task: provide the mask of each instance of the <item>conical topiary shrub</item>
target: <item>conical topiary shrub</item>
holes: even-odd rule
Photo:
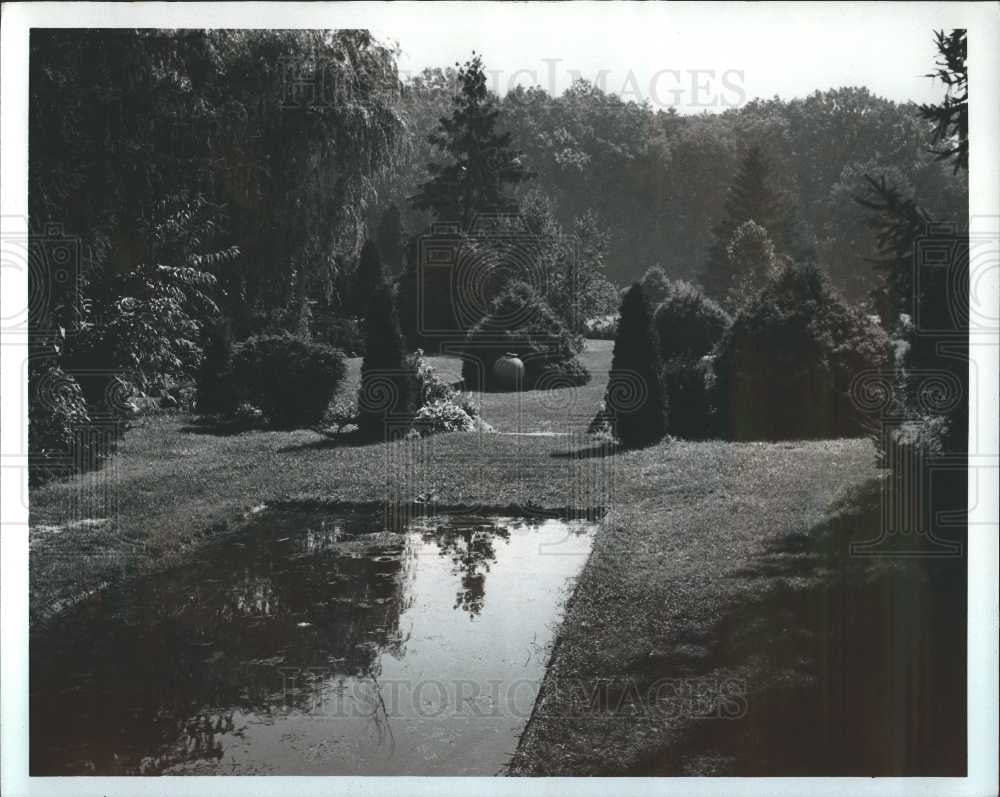
[[[626,293],[621,304],[619,325],[614,347],[612,363],[605,401],[605,408],[612,432],[625,448],[637,448],[652,444],[662,439],[666,433],[666,404],[661,379],[662,368],[650,310],[641,285],[637,281]]]
[[[404,341],[401,333],[391,285],[384,282],[374,289],[369,302],[365,328],[366,351],[361,370],[361,383],[358,395],[358,420],[359,434],[366,440],[384,440],[406,431],[414,409],[414,376],[412,367],[407,360]]]

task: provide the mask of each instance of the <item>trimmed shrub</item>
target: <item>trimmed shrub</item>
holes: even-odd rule
[[[693,362],[677,358],[664,365],[663,382],[669,408],[668,421],[668,432],[673,436],[686,439],[703,439],[716,436],[718,432],[718,425],[714,391],[715,377],[711,357],[707,356]]]
[[[548,363],[540,370],[534,385],[536,389],[555,389],[565,387],[583,386],[590,381],[590,371],[575,357],[569,360]]]
[[[821,271],[813,264],[787,266],[767,284],[755,302],[740,312],[718,346],[715,365],[717,400],[722,434],[734,440],[805,439],[864,435],[865,415],[852,400],[849,392],[853,377],[861,371],[885,365],[888,339],[883,329],[866,316],[848,307],[833,291]]]
[[[285,334],[252,337],[235,348],[231,373],[236,395],[242,400],[248,401],[261,409],[273,425],[283,428],[309,427],[320,422],[336,390],[343,380],[346,370],[343,356],[340,352],[325,345],[310,342]]]
[[[403,434],[407,431],[416,405],[414,366],[406,356],[404,341],[400,330],[393,289],[388,283],[383,283],[371,294],[365,323],[366,337],[366,352],[361,371],[361,383],[358,394],[358,425],[361,436],[368,440],[382,440]]]
[[[636,282],[627,292],[621,304],[619,330],[616,338],[605,401],[605,410],[615,437],[627,448],[636,448],[654,444],[666,435],[667,410],[662,383],[662,365],[655,339],[650,310],[640,283]]]
[[[660,354],[665,363],[679,357],[691,362],[709,354],[731,323],[731,318],[719,304],[705,295],[699,288],[687,282],[678,281],[671,284],[666,297],[656,310],[654,318],[654,325],[657,331]]]
[[[671,282],[663,268],[657,264],[647,269],[642,278],[641,282],[644,294],[651,307],[655,307],[665,300],[671,288]]]
[[[525,370],[523,385],[525,389],[533,389],[548,366],[572,360],[575,354],[582,350],[583,339],[571,333],[531,285],[521,282],[512,282],[491,304],[490,313],[467,334],[463,349],[463,380],[469,389],[498,389],[493,376],[493,366],[496,360],[507,353],[514,353],[524,362]],[[574,371],[581,374],[582,365]]]

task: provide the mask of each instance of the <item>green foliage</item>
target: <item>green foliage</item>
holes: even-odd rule
[[[201,360],[200,340],[202,325],[219,313],[210,293],[216,284],[213,275],[189,267],[153,266],[142,265],[134,270],[111,280],[87,305],[86,319],[72,336],[67,347],[65,361],[69,370],[90,372],[94,376],[86,381],[85,392],[89,401],[98,401],[107,388],[106,381],[113,375],[125,380],[137,391],[146,392],[195,375]]]
[[[386,439],[406,432],[417,401],[414,391],[414,370],[406,355],[405,345],[399,324],[392,287],[384,282],[371,295],[365,322],[366,347],[361,372],[361,382],[358,394],[359,432],[365,439],[374,440]]]
[[[655,339],[650,309],[639,282],[632,285],[622,300],[618,332],[615,343],[604,406],[613,434],[625,448],[640,448],[657,442],[666,435],[667,407],[662,384],[662,365]]]
[[[858,436],[865,433],[865,415],[849,394],[852,381],[862,371],[879,368],[885,363],[888,338],[883,329],[859,312],[848,307],[831,289],[823,273],[812,264],[788,266],[767,285],[755,302],[740,312],[718,345],[715,361],[716,389],[721,430],[726,437],[739,440],[768,440]]]
[[[504,292],[493,301],[488,315],[468,333],[464,344],[462,377],[467,387],[475,389],[496,388],[493,377],[493,366],[497,359],[507,353],[515,353],[525,364],[524,388],[533,389],[548,365],[571,360],[582,345],[582,340],[570,332],[535,289],[526,283],[516,281],[509,284]]]
[[[708,297],[694,285],[683,281],[669,283],[666,297],[654,313],[654,326],[656,330],[660,354],[664,362],[680,359],[689,364],[708,354],[723,335],[731,322],[731,318],[720,305]]]
[[[286,334],[253,337],[238,345],[234,351],[231,377],[238,397],[259,407],[274,426],[281,428],[298,428],[314,426],[321,421],[346,372],[343,355],[338,351],[322,344],[308,342]]]
[[[521,163],[521,155],[511,148],[511,133],[499,133],[496,128],[499,111],[496,97],[489,92],[481,57],[476,55],[458,69],[459,92],[453,99],[452,115],[440,118],[438,128],[428,139],[446,157],[445,163],[430,163],[427,168],[432,177],[420,186],[412,201],[416,208],[429,210],[440,220],[460,223],[463,230],[468,229],[475,214],[481,212],[513,212],[517,207],[504,189],[504,185],[515,186],[530,176]]]
[[[31,396],[29,404],[29,427],[28,434],[31,482],[36,483],[49,477],[66,473],[67,460],[89,459],[104,452],[81,450],[81,444],[96,443],[95,439],[81,441],[81,434],[92,422],[81,387],[75,378],[61,369],[53,357],[31,359],[29,377]]]
[[[329,346],[342,350],[347,357],[363,356],[365,349],[365,338],[360,325],[355,319],[328,314],[314,319],[312,327],[313,338]]]

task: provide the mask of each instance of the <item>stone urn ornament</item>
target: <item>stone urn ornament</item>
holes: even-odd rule
[[[524,363],[516,354],[508,352],[496,360],[493,366],[493,373],[497,386],[508,390],[519,390],[523,384],[525,369]]]

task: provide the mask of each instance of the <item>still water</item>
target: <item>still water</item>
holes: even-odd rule
[[[272,510],[259,514],[243,533],[201,552],[194,563],[94,597],[31,639],[30,751],[32,775],[79,774],[372,774],[491,775],[502,771],[531,712],[566,597],[590,550],[594,523],[463,515],[412,518],[398,532],[387,531],[385,515]]]

